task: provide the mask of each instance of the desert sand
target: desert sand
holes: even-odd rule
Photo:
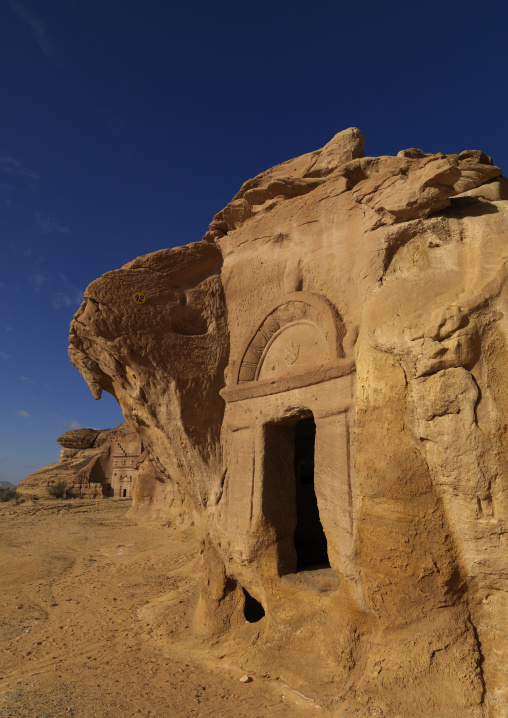
[[[4,718],[56,718],[63,715],[79,718],[124,718],[129,715],[150,718],[269,718],[322,715],[326,713],[279,682],[250,673],[251,682],[241,683],[245,670],[197,644],[191,633],[192,612],[198,595],[199,576],[196,567],[198,548],[192,528],[179,529],[152,523],[138,523],[126,516],[131,500],[95,499],[25,501],[0,507],[0,715]]]

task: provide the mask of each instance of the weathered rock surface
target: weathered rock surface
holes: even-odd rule
[[[88,449],[93,447],[96,441],[98,436],[101,432],[97,430],[89,428],[82,428],[84,429],[71,430],[62,435],[57,438],[57,441],[62,447],[72,449]]]
[[[215,217],[203,242],[143,256],[91,283],[70,330],[70,357],[98,399],[103,389],[113,394],[151,453],[162,483],[146,487],[139,498],[156,497],[153,507],[168,500],[159,486],[171,487],[193,510],[202,545],[203,583],[193,622],[196,634],[223,647],[248,670],[273,674],[340,716],[372,716],[501,718],[508,714],[508,566],[506,547],[508,508],[508,328],[508,181],[480,150],[447,155],[405,149],[396,157],[364,157],[362,134],[354,128],[338,134],[323,149],[286,162],[245,183],[231,203]]]

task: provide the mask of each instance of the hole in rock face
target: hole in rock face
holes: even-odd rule
[[[297,524],[294,536],[294,542],[297,554],[297,570],[308,570],[315,567],[330,567],[327,550],[327,540],[320,519],[316,495],[314,487],[314,461],[316,426],[313,418],[306,418],[299,421],[294,428],[294,466]]]
[[[265,616],[265,611],[261,603],[251,596],[245,588],[242,588],[244,595],[245,599],[244,610],[244,615],[247,622],[252,623],[258,622],[260,620]]]

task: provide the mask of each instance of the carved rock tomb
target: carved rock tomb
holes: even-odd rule
[[[432,155],[411,147],[395,156],[365,157],[362,132],[352,127],[334,137],[325,147],[277,166],[246,182],[231,202],[215,216],[203,241],[143,256],[91,283],[70,330],[70,357],[98,399],[104,389],[116,397],[129,424],[139,432],[164,485],[176,487],[183,512],[191,510],[201,543],[199,591],[191,608],[194,640],[252,672],[278,679],[337,716],[497,717],[508,715],[507,477],[508,473],[508,330],[507,326],[508,184],[490,158],[479,151]],[[167,500],[161,491],[153,507]]]

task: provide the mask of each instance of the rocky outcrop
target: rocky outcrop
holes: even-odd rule
[[[157,519],[176,526],[188,522],[191,510],[189,503],[177,488],[162,482],[148,455],[148,451],[136,432],[125,423],[113,429],[99,430],[87,428],[69,431],[58,437],[57,442],[62,446],[59,461],[35,472],[19,483],[18,491],[21,495],[46,496],[48,487],[60,482],[65,482],[68,498],[100,498],[104,497],[135,498],[135,505],[130,511],[130,516]]]
[[[19,493],[27,495],[47,496],[47,487],[59,482],[66,482],[69,497],[92,498],[107,496],[132,496],[136,468],[139,461],[143,461],[143,448],[134,431],[124,423],[117,428],[102,431],[88,428],[69,431],[58,437],[57,441],[62,448],[58,462],[38,470],[19,483]],[[122,464],[129,464],[122,472],[118,466],[122,457]]]
[[[194,630],[251,669],[279,677],[337,715],[500,718],[508,712],[507,517],[507,284],[508,184],[490,158],[477,150],[448,155],[403,149],[398,156],[365,157],[363,135],[354,128],[338,134],[323,149],[286,162],[245,183],[231,203],[216,216],[202,242],[141,257],[91,283],[72,325],[70,355],[97,399],[105,389],[118,399],[126,418],[150,450],[161,483],[146,486],[139,498],[161,507],[175,498],[192,508],[202,543],[203,588],[194,612]]]

